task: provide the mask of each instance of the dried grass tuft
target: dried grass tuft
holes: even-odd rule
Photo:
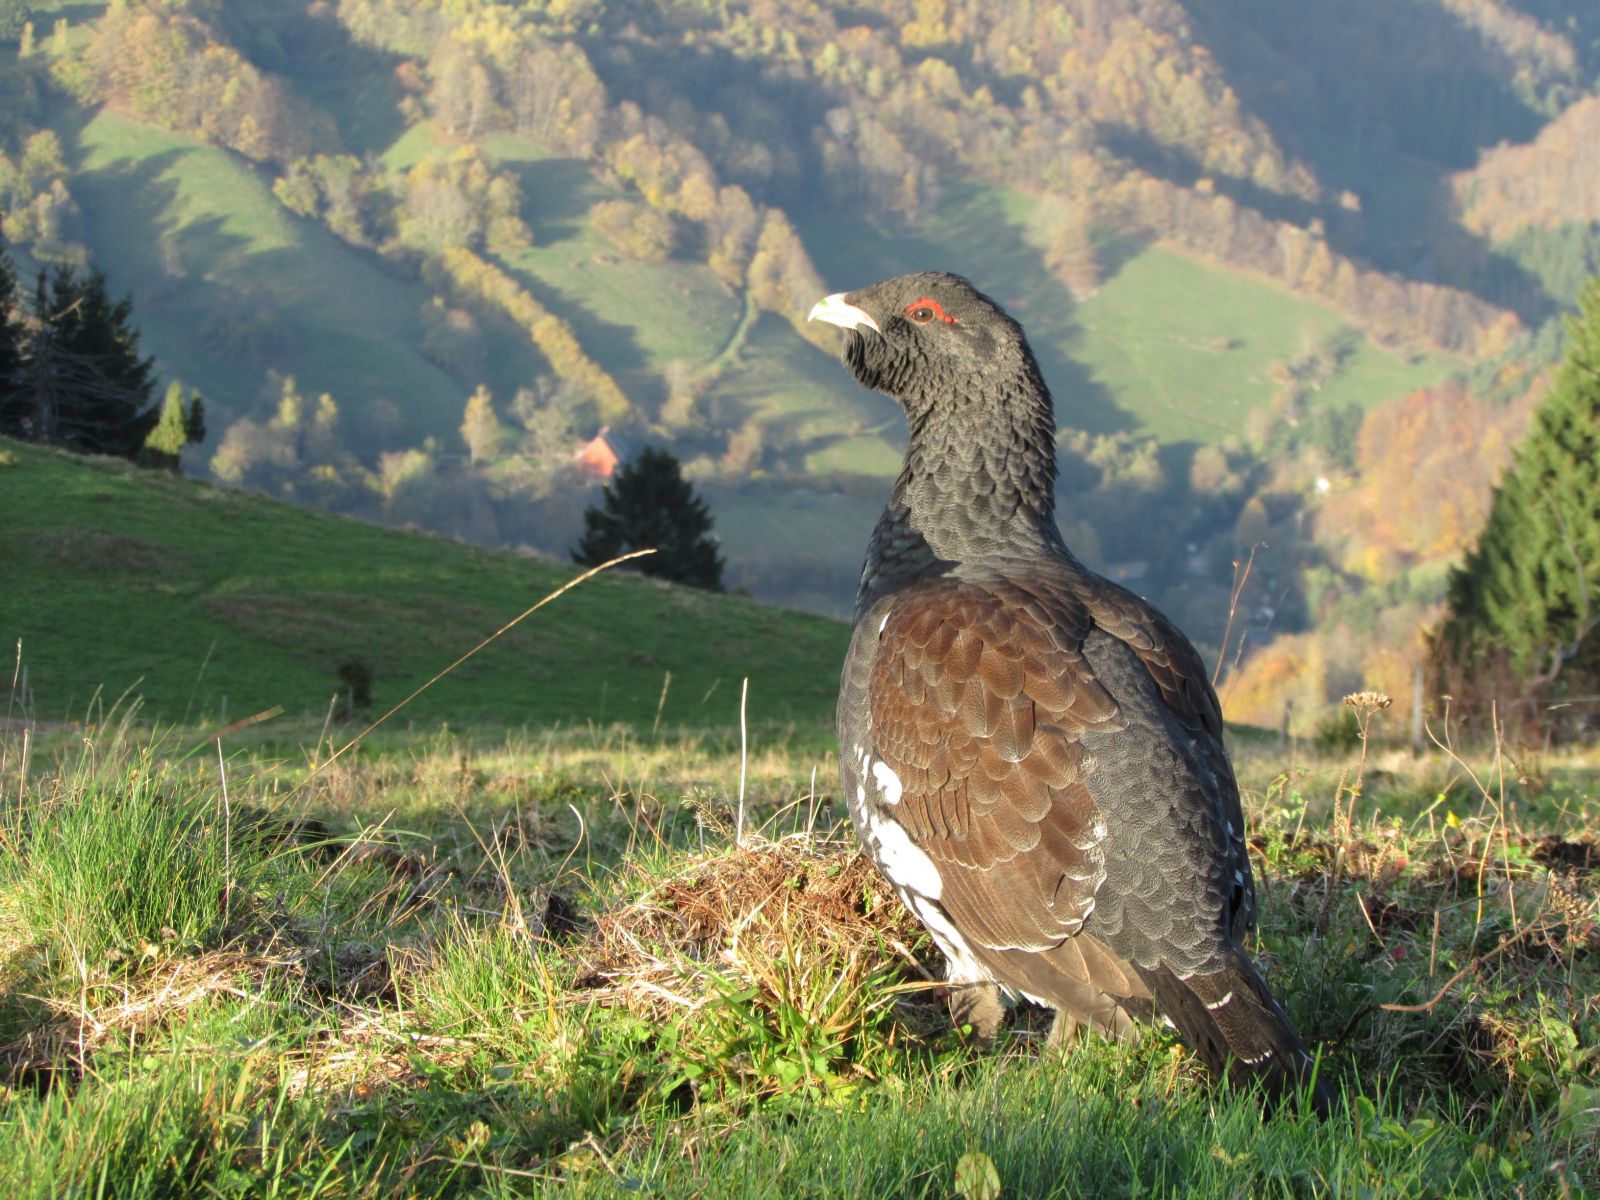
[[[853,969],[870,974],[891,969],[905,979],[933,983],[941,959],[869,859],[855,849],[801,835],[774,842],[747,839],[744,849],[730,848],[656,883],[644,897],[597,917],[591,935],[574,948],[574,986],[589,998],[658,1013],[676,1007],[699,1007],[711,992],[711,973],[728,966],[753,983],[765,963],[784,957],[799,943],[812,959],[854,963]]]

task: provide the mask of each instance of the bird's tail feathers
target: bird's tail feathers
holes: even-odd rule
[[[1165,967],[1142,973],[1155,994],[1157,1006],[1178,1028],[1215,1079],[1227,1078],[1238,1087],[1259,1084],[1273,1103],[1301,1094],[1319,1116],[1332,1115],[1335,1094],[1249,959],[1236,948],[1231,950],[1220,972],[1180,979]]]

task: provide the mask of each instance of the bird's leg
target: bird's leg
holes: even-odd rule
[[[991,981],[967,984],[953,984],[950,989],[949,1008],[953,1022],[958,1031],[965,1026],[971,1027],[971,1040],[983,1049],[992,1046],[999,1031],[1004,1015],[998,985]]]
[[[1062,1048],[1069,1044],[1078,1030],[1079,1022],[1066,1008],[1056,1009],[1046,1044],[1053,1049]]]

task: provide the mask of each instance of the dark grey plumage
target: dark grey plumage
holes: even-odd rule
[[[993,1035],[995,984],[1057,1008],[1058,1033],[1081,1021],[1111,1036],[1136,1037],[1136,1022],[1165,1014],[1216,1075],[1261,1082],[1274,1097],[1308,1087],[1315,1108],[1329,1111],[1332,1094],[1240,945],[1255,923],[1254,891],[1237,786],[1224,750],[1218,701],[1192,645],[1157,609],[1079,564],[1062,541],[1054,517],[1055,454],[1053,404],[1020,326],[958,276],[927,272],[821,301],[811,315],[848,329],[845,359],[861,383],[894,396],[908,413],[911,440],[891,500],[870,541],[838,703],[842,782],[853,819],[873,859],[946,952],[956,1014]]]

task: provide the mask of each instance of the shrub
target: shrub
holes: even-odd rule
[[[593,228],[604,237],[621,253],[630,258],[648,262],[665,262],[671,255],[676,245],[676,230],[670,217],[656,209],[617,200],[597,203],[591,211],[590,218]]]

